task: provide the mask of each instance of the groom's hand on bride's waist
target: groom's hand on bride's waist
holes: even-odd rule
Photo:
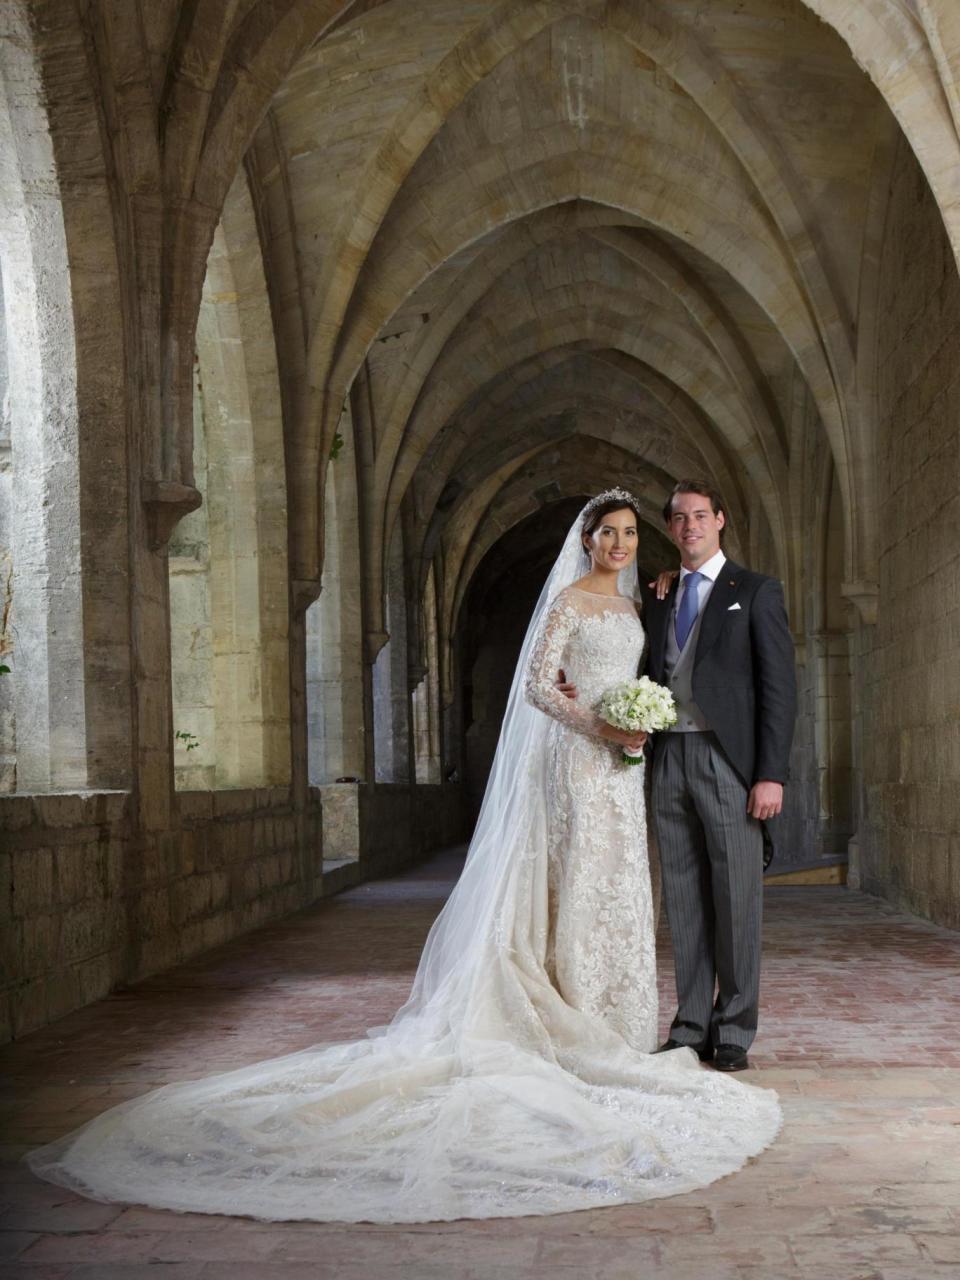
[[[749,794],[747,809],[749,815],[761,821],[772,818],[780,814],[782,807],[783,787],[781,783],[770,781],[759,781],[753,785]]]
[[[571,699],[576,699],[578,691],[576,685],[567,682],[565,672],[561,669],[558,673],[558,679],[555,683],[555,688],[565,696]]]
[[[635,753],[642,749],[647,739],[647,733],[629,733],[606,724],[599,732],[601,736]],[[562,669],[558,671],[558,678],[554,685],[556,689],[569,699],[576,700],[578,691],[575,685],[566,681],[565,673]]]

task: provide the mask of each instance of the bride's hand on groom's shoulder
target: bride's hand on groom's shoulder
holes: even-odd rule
[[[655,593],[658,600],[663,600],[668,595],[674,581],[679,574],[679,570],[664,570],[659,573],[656,579],[648,584],[649,587],[655,589]]]

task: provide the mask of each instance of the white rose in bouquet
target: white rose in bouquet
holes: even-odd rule
[[[669,689],[651,680],[645,676],[622,682],[604,693],[597,708],[597,714],[609,724],[624,731],[648,733],[665,730],[677,722],[677,713],[674,698]],[[634,754],[625,750],[622,757],[627,764],[639,764],[642,760],[642,752]]]

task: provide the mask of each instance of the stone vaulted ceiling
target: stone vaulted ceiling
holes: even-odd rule
[[[798,534],[789,472],[798,432],[825,429],[844,495],[859,459],[862,391],[854,375],[862,295],[868,289],[874,206],[896,124],[881,96],[837,32],[798,0],[718,0],[714,3],[460,3],[396,0],[349,14],[301,57],[272,101],[251,153],[261,201],[271,208],[271,250],[292,285],[280,302],[305,336],[302,367],[291,374],[304,407],[298,443],[306,460],[328,448],[352,387],[358,447],[375,495],[369,511],[369,546],[382,558],[405,503],[418,516],[423,564],[444,544],[449,605],[464,590],[463,568],[508,518],[511,477],[555,482],[565,493],[583,491],[581,473],[614,464],[630,478],[653,522],[670,479],[687,472],[711,474],[728,494],[740,546],[787,579]],[[869,575],[869,512],[848,528],[848,578]],[[380,574],[372,564],[369,596],[374,609]]]
[[[844,579],[851,599],[867,599],[877,576],[873,367],[876,273],[894,144],[901,130],[929,181],[955,252],[960,250],[959,7],[951,0],[301,0],[91,1],[83,7],[84,46],[65,7],[38,0],[53,99],[72,103],[54,122],[65,167],[82,193],[95,129],[108,139],[109,167],[129,201],[118,220],[121,251],[133,263],[141,377],[162,394],[143,398],[139,465],[155,547],[192,504],[193,335],[210,244],[230,188],[249,185],[270,293],[281,389],[294,595],[315,598],[323,562],[323,480],[331,443],[349,417],[364,498],[365,600],[370,632],[382,632],[383,562],[398,522],[409,521],[422,570],[441,553],[445,596],[462,594],[466,547],[508,518],[497,503],[515,475],[540,484],[554,455],[574,475],[619,451],[652,520],[668,482],[682,470],[706,471],[725,489],[742,553],[784,577],[796,611],[801,475],[797,441],[823,432],[844,511]],[[85,57],[95,58],[103,94],[98,121],[80,75]]]

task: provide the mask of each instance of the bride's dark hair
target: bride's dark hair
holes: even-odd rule
[[[585,513],[581,528],[581,544],[596,531],[605,516],[619,510],[628,509],[633,512],[639,533],[640,515],[635,502],[628,497],[619,497],[613,496],[600,502]]]

